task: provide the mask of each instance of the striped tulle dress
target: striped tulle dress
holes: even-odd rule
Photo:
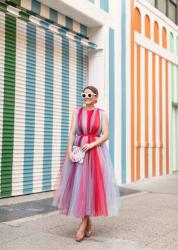
[[[117,216],[119,211],[120,203],[120,193],[114,177],[114,168],[112,164],[106,142],[102,144],[94,147],[86,152],[83,163],[72,162],[69,157],[66,151],[63,163],[59,166],[59,173],[55,187],[54,194],[53,205],[58,207],[60,213],[80,218],[84,217],[85,215],[94,216]],[[84,144],[92,142],[102,135],[103,127],[104,110],[95,107],[94,109],[88,110],[86,107],[76,108],[76,134],[73,145],[81,146]]]

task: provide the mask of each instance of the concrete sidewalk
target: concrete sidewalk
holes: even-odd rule
[[[91,249],[102,250],[109,249],[113,250],[117,249],[124,250],[160,250],[178,250],[178,173],[171,176],[157,177],[148,180],[140,181],[134,184],[121,186],[127,188],[132,189],[133,193],[121,197],[121,207],[119,217],[99,217],[92,218],[94,232],[92,237],[78,243],[74,239],[77,228],[79,224],[80,220],[75,218],[59,215],[57,211],[51,210],[30,216],[17,219],[4,220],[0,225],[0,249],[7,250],[11,249],[16,250],[41,249],[45,250],[80,249]],[[38,194],[4,199],[0,200],[0,208],[7,206],[13,212],[17,205],[22,202],[39,201],[50,198],[53,193],[46,193],[42,194]],[[37,209],[33,206],[32,210]],[[135,190],[140,192],[134,193]]]

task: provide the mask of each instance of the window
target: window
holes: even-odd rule
[[[157,0],[157,7],[159,10],[165,14],[166,14],[166,0]]]
[[[176,14],[177,10],[177,4],[174,3],[177,1],[174,0],[175,1],[170,0],[172,1],[169,1],[168,10],[168,16],[173,22],[178,23],[176,22],[177,12]]]
[[[178,25],[178,0],[147,0],[147,2],[148,2],[152,5],[158,9],[168,17],[174,22]]]

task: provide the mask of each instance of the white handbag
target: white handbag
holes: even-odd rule
[[[74,154],[75,158],[75,162],[82,163],[83,163],[84,158],[85,154],[84,150],[83,152],[82,149],[83,148],[74,145],[72,148],[72,153]]]

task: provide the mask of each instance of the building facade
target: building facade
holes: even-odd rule
[[[99,90],[99,99],[97,106],[106,110],[109,116],[110,138],[107,142],[114,167],[116,180],[118,185],[156,176],[167,175],[178,170],[178,59],[178,28],[176,24],[149,1],[133,0],[76,0],[42,1],[32,0],[0,0],[0,56],[1,60],[0,71],[0,174],[0,196],[4,197],[53,190],[60,163],[65,154],[72,113],[76,106],[83,106],[80,94],[85,85],[95,85]]]

